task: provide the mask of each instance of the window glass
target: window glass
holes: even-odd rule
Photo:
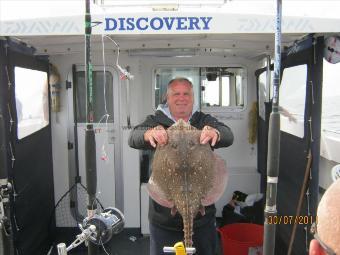
[[[305,103],[306,91],[307,69],[307,65],[300,65],[296,66],[284,69],[284,70],[280,87],[280,92],[279,99],[281,118],[281,130],[301,138],[304,136],[304,121]]]
[[[113,78],[111,72],[106,72],[106,81],[105,92],[104,89],[104,71],[93,71],[93,87],[94,109],[94,122],[105,122],[105,118],[103,118],[105,114],[105,102],[108,114],[110,115],[108,121],[109,123],[113,123]],[[86,123],[86,96],[85,75],[85,71],[76,71],[77,97],[77,123]],[[105,94],[105,100],[104,100],[104,92]]]
[[[240,74],[236,74],[236,80],[235,78],[236,86],[236,96],[235,94],[236,100],[236,105],[239,106],[244,106],[244,98],[243,81],[242,83],[243,78]]]
[[[323,82],[322,109],[322,115],[321,126],[322,130],[321,135],[321,142],[320,153],[323,157],[336,162],[340,162],[339,146],[340,136],[340,83],[339,85],[340,77],[340,63],[334,64],[328,62],[324,60],[323,65]]]
[[[47,72],[40,71],[19,67],[14,67],[15,79],[15,91],[16,105],[18,125],[18,139],[21,139],[41,129],[49,124],[48,92],[48,79]]]
[[[266,93],[266,78],[267,72],[262,72],[258,77],[258,89],[259,111],[259,115],[264,121],[265,119],[265,111]]]
[[[192,82],[194,90],[194,99],[195,97],[194,106],[198,109],[200,109],[199,102],[199,85],[198,87],[199,81],[199,68],[191,67],[169,67],[167,68],[157,68],[155,71],[155,108],[157,108],[159,104],[164,104],[166,101],[166,96],[167,86],[168,82],[177,77],[184,77],[188,79]]]
[[[265,71],[260,74],[258,78],[258,83],[259,109],[259,116],[263,119],[265,119],[265,102],[269,102],[272,99],[273,95],[273,71],[270,72],[270,83],[271,84],[267,85],[267,71]]]
[[[202,105],[205,106],[229,106],[230,104],[230,77],[219,77],[219,79],[209,81],[206,77],[202,80]]]
[[[340,81],[340,63],[336,64],[332,64],[324,60],[323,65],[323,93],[322,104],[323,102],[322,109],[322,127],[323,131],[330,132],[340,135]]]
[[[193,83],[195,100],[194,105],[197,109],[201,109],[203,107],[210,108],[214,107],[243,108],[244,106],[244,91],[245,85],[244,83],[245,77],[243,68],[233,67],[170,67],[166,68],[162,67],[155,70],[155,108],[161,103],[165,103],[167,86],[168,82],[175,77],[186,77]]]
[[[205,67],[201,68],[201,107],[244,107],[244,86],[243,81],[245,77],[244,76],[243,68],[233,67]]]

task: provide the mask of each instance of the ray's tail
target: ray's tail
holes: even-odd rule
[[[192,213],[187,211],[183,218],[183,224],[184,230],[183,228],[184,234],[184,241],[185,247],[192,247],[193,243],[192,239],[193,233],[193,215]]]

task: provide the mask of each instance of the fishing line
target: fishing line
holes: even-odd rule
[[[118,43],[113,39],[110,36],[102,34],[101,40],[102,48],[102,56],[104,75],[103,79],[104,85],[104,105],[105,113],[100,120],[98,124],[105,118],[105,126],[107,134],[107,139],[109,139],[108,136],[108,120],[110,116],[108,113],[107,109],[106,88],[106,70],[105,49],[105,45],[104,38],[108,39],[116,46],[117,50],[117,54],[115,64],[116,68],[117,67],[121,74],[120,75],[120,79],[123,80],[129,80],[134,78],[134,76],[129,73],[126,69],[122,68],[119,64],[120,51],[120,47]],[[102,153],[101,158],[103,161],[107,161],[108,159],[104,142],[102,146]],[[104,14],[105,16],[105,12],[104,10]]]
[[[119,66],[119,62],[117,61],[119,61],[120,47],[118,43],[113,39],[109,36],[108,35],[104,35],[104,37],[105,37],[112,41],[115,45],[117,47],[117,51],[116,62],[115,64],[118,66]]]
[[[108,114],[107,110],[106,93],[106,68],[105,51],[104,37],[103,33],[101,38],[102,48],[102,52],[103,66],[103,70],[104,74],[103,78],[104,88],[104,108],[106,116]]]
[[[104,106],[104,114],[99,121],[97,125],[99,125],[105,118],[105,122],[106,140],[110,139],[109,138],[108,135],[109,131],[108,126],[108,120],[110,116],[107,110],[106,88],[106,69],[105,50],[104,35],[102,34],[101,41],[102,47],[102,51],[103,71],[103,86]],[[109,159],[106,152],[105,140],[104,140],[101,148],[102,152],[101,153],[101,160],[106,161]]]
[[[126,71],[120,66],[118,61],[119,61],[120,48],[118,43],[109,36],[107,35],[102,34],[102,45],[103,53],[102,51],[104,67],[105,69],[105,65],[104,48],[104,42],[103,38],[105,37],[112,41],[116,47],[117,49],[117,53],[116,60],[115,64],[121,73],[122,71],[123,75]],[[101,8],[104,14],[104,19],[106,19],[106,13],[105,8]]]
[[[105,248],[104,244],[101,237],[100,238],[99,243],[102,247],[104,251],[107,255],[110,255],[110,252],[109,254]]]
[[[119,60],[119,55],[120,51],[119,44],[109,36],[104,36],[106,37],[114,43],[117,48],[117,51],[116,66],[120,72],[120,79],[126,81],[126,104],[127,122],[127,126],[130,130],[131,126],[130,109],[130,80],[134,79],[134,75],[132,75],[129,71],[129,66],[126,67],[126,69],[122,68],[119,64],[118,62]]]
[[[105,35],[105,37],[112,41],[115,45],[117,48],[117,53],[116,62],[115,64],[117,68],[118,68],[121,73],[120,79],[123,80],[131,80],[135,77],[133,75],[128,72],[129,71],[123,68],[119,65],[119,61],[120,47],[118,43],[113,39],[109,36]]]

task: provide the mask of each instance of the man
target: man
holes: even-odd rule
[[[213,148],[225,147],[230,146],[233,142],[233,135],[230,128],[211,116],[193,109],[194,100],[193,85],[187,78],[177,78],[169,81],[167,92],[167,103],[164,105],[160,105],[154,115],[149,115],[144,122],[137,126],[131,131],[129,139],[129,145],[134,148],[139,149],[154,149],[157,145],[161,146],[167,144],[168,139],[166,129],[173,125],[177,120],[182,119],[198,129],[202,130],[199,142],[203,144],[210,143]],[[150,199],[149,207],[150,239],[150,255],[156,255],[163,254],[162,250],[164,246],[172,246],[177,242],[183,240],[183,228],[182,221],[178,213],[174,216],[171,215],[171,209],[163,207]],[[193,246],[198,250],[196,254],[215,255],[216,234],[215,223],[215,206],[212,205],[205,208],[205,216],[198,214],[194,221],[194,225]]]
[[[320,201],[317,212],[317,224],[315,234],[315,239],[311,240],[310,246],[309,255],[321,255],[340,254],[340,179],[332,183],[329,188],[328,188]]]

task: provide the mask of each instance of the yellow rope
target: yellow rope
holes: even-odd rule
[[[257,138],[257,102],[253,102],[251,109],[249,112],[249,135],[248,140],[250,144],[254,144],[256,142]]]

